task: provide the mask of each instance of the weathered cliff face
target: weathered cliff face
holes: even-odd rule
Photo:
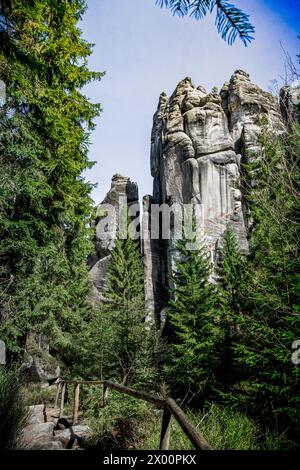
[[[181,81],[169,99],[163,92],[160,97],[157,111],[154,116],[151,144],[151,172],[154,179],[153,196],[146,198],[144,222],[151,218],[149,213],[151,204],[194,204],[199,208],[201,233],[205,236],[208,250],[214,260],[217,247],[227,225],[231,226],[237,237],[242,250],[248,251],[246,210],[241,189],[241,161],[248,161],[253,158],[258,158],[260,151],[258,139],[261,128],[260,124],[263,117],[275,130],[282,131],[284,127],[278,104],[272,95],[262,90],[251,82],[247,73],[239,70],[234,73],[229,82],[224,84],[220,94],[209,93],[201,86],[195,87],[189,77]],[[175,241],[171,239],[144,243],[144,249],[148,303],[153,315],[158,315],[166,301],[170,275],[176,254]]]
[[[164,321],[164,309],[168,300],[170,280],[176,257],[176,242],[174,234],[174,222],[171,222],[171,237],[164,240],[160,233],[156,239],[150,236],[152,212],[153,206],[164,204],[168,206],[190,204],[197,207],[200,221],[199,230],[205,238],[207,247],[215,263],[218,247],[226,228],[229,224],[237,236],[241,249],[247,252],[248,248],[247,230],[249,223],[247,219],[247,207],[241,184],[242,162],[248,162],[260,157],[259,135],[261,131],[261,124],[269,123],[273,130],[280,132],[286,131],[286,125],[294,118],[299,118],[300,87],[284,87],[281,92],[280,107],[274,97],[251,82],[247,73],[238,70],[232,76],[229,82],[225,83],[219,94],[209,93],[201,86],[195,87],[190,78],[183,79],[169,98],[163,92],[160,97],[157,110],[154,116],[151,143],[151,173],[153,177],[153,195],[143,197],[143,216],[141,230],[141,244],[144,258],[146,298],[149,312],[148,321],[155,318]],[[104,200],[99,206],[95,223],[96,235],[94,255],[90,257],[90,277],[92,285],[92,302],[97,303],[104,298],[106,278],[110,257],[119,228],[119,209],[121,198],[126,198],[129,206],[138,205],[138,187],[128,178],[116,174],[112,179],[111,188]],[[105,211],[106,203],[117,210],[107,218]],[[133,211],[133,218],[137,214]]]
[[[103,200],[99,205],[97,209],[96,218],[94,222],[95,232],[95,253],[90,257],[89,262],[90,269],[89,276],[91,283],[91,303],[96,304],[103,299],[103,295],[105,290],[107,271],[109,264],[112,250],[114,246],[115,240],[118,235],[121,212],[120,209],[121,205],[127,202],[129,209],[132,208],[132,216],[138,218],[140,213],[134,213],[138,208],[138,187],[136,183],[131,181],[129,177],[117,174],[112,177],[111,188]]]
[[[300,85],[298,80],[298,83],[291,86],[284,86],[280,91],[280,106],[282,115],[286,123],[290,125],[294,119],[295,120],[300,121]]]

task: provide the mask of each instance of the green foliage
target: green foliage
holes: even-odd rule
[[[249,450],[258,448],[258,428],[256,423],[252,421],[245,415],[233,409],[220,407],[212,403],[207,410],[205,408],[198,418],[198,425],[207,440],[214,449],[235,450]]]
[[[145,322],[146,314],[144,291],[144,274],[143,265],[138,243],[129,237],[125,239],[117,239],[111,257],[107,278],[107,288],[105,292],[105,302],[94,312],[88,330],[88,359],[94,366],[90,367],[90,374],[116,380],[120,382],[133,385],[137,383],[141,389],[150,385],[153,378],[154,353],[156,348],[157,333],[151,324]],[[90,357],[94,358],[90,361]]]
[[[239,244],[231,227],[229,225],[223,234],[221,247],[219,251],[219,262],[217,267],[218,283],[222,291],[224,301],[231,309],[236,310],[237,308],[237,293],[239,289],[241,275],[243,268],[243,263],[242,256],[240,252]]]
[[[91,185],[83,179],[82,172],[91,167],[88,157],[89,136],[101,107],[90,102],[81,91],[83,86],[103,75],[89,70],[87,64],[93,46],[82,38],[78,24],[86,8],[84,0],[41,1],[5,0],[0,4],[0,79],[6,83],[7,99],[0,111],[0,327],[0,336],[6,343],[9,354],[21,354],[29,333],[47,335],[53,352],[78,377],[111,379],[143,389],[158,387],[164,350],[153,325],[147,323],[144,293],[144,272],[138,243],[130,238],[117,240],[112,254],[107,283],[106,300],[98,309],[92,310],[87,301],[89,290],[86,259],[92,247],[89,224],[93,211],[90,195]],[[246,196],[251,222],[250,250],[245,263],[231,228],[225,230],[214,284],[212,268],[203,244],[192,250],[190,246],[198,241],[184,239],[178,242],[178,258],[173,279],[174,290],[168,306],[167,317],[170,334],[167,361],[164,371],[174,396],[194,399],[193,405],[203,404],[212,398],[227,404],[228,409],[212,404],[208,410],[190,414],[213,448],[242,449],[296,447],[300,436],[299,404],[300,388],[300,371],[291,361],[291,345],[300,335],[299,176],[300,126],[294,123],[288,135],[276,136],[265,130],[261,138],[263,153],[243,169],[251,180]],[[141,428],[142,437],[136,434],[136,421],[152,424],[153,418],[143,403],[112,393],[108,407],[99,409],[100,393],[99,389],[82,390],[86,409],[97,429],[95,446],[135,446],[146,437],[150,443],[152,434]],[[215,10],[217,30],[231,45],[238,36],[247,45],[252,39],[254,29],[245,13],[224,0],[157,0],[158,4],[181,16],[190,15],[198,19]],[[21,395],[21,384],[13,370],[0,369],[0,441],[3,448],[14,448],[26,418]],[[184,437],[173,423],[174,448],[190,448]],[[30,390],[25,397],[27,401],[47,399],[47,393]],[[261,430],[255,431],[257,421]]]
[[[186,238],[179,240],[177,245],[178,255],[173,281],[174,285],[173,297],[168,306],[167,315],[172,331],[172,336],[169,342],[169,360],[166,368],[166,372],[174,392],[178,397],[188,392],[203,398],[211,389],[214,383],[216,368],[218,361],[218,346],[220,331],[214,309],[215,304],[216,288],[209,280],[211,272],[211,265],[203,244],[198,242],[195,235],[191,241]]]
[[[117,239],[112,254],[111,264],[109,270],[107,284],[107,298],[112,308],[118,309],[124,305],[128,308],[132,302],[137,300],[140,304],[139,310],[143,313],[144,303],[144,277],[143,266],[138,243],[129,237],[125,239]]]
[[[87,448],[103,450],[137,448],[140,438],[138,431],[139,423],[142,422],[147,414],[147,405],[143,401],[132,398],[126,395],[122,395],[113,391],[109,394],[109,398],[105,407],[99,409],[99,401],[101,398],[101,388],[92,390],[89,388],[86,404],[88,408],[87,414],[88,422],[92,430],[92,434],[87,443]]]
[[[242,279],[241,298],[242,314],[239,318],[240,339],[236,346],[236,355],[244,381],[247,382],[247,392],[243,401],[254,414],[260,417],[262,422],[281,431],[289,429],[291,439],[299,439],[300,424],[298,411],[300,386],[300,370],[291,360],[292,342],[299,338],[300,330],[299,300],[299,275],[300,271],[299,256],[299,166],[300,132],[299,124],[295,124],[290,135],[279,138],[265,131],[262,135],[263,155],[261,159],[251,164],[248,169],[250,174],[255,174],[255,184],[249,187],[248,197],[253,224],[253,230],[247,267]]]
[[[209,270],[202,252],[200,257],[185,249],[186,240],[179,243],[178,248],[180,255],[174,278],[176,296],[169,306],[169,316],[174,335],[170,345],[170,356],[167,366],[168,378],[173,387],[173,393],[181,395],[189,389],[195,394],[199,388],[207,400],[211,397],[228,406],[236,405],[236,409],[256,419],[266,437],[263,445],[267,448],[277,444],[286,447],[297,447],[300,433],[299,408],[300,377],[299,367],[292,363],[292,343],[300,336],[299,287],[299,171],[300,125],[295,123],[288,135],[275,136],[265,129],[261,135],[262,156],[253,160],[246,168],[249,184],[246,193],[251,223],[250,251],[247,257],[241,253],[236,239],[230,227],[225,232],[219,254],[219,261],[216,271],[217,286],[208,286]],[[272,435],[267,429],[277,430]]]
[[[161,427],[162,411],[156,410],[153,406],[123,395],[121,400],[118,392],[112,392],[109,397],[105,408],[98,408],[102,395],[102,391],[100,387],[92,389],[89,386],[84,403],[89,424],[92,430],[92,434],[87,444],[88,448],[103,450],[116,449],[130,449],[159,450]],[[287,449],[291,446],[284,433],[280,434],[267,429],[264,433],[257,422],[238,410],[219,406],[214,403],[207,403],[202,411],[189,408],[186,413],[189,420],[197,428],[214,450],[266,450]],[[170,450],[192,450],[193,446],[175,419],[171,419]]]
[[[203,411],[197,411],[191,409],[187,411],[187,416],[190,422],[197,428],[214,450],[271,450],[288,448],[288,443],[284,435],[278,435],[274,432],[268,430],[264,435],[261,431],[257,423],[245,415],[234,409],[224,408],[213,403],[206,405]],[[161,425],[161,420],[157,416],[148,414],[140,424],[139,433],[144,436],[143,449],[148,450],[154,450],[159,449],[159,444]],[[192,450],[193,446],[176,421],[172,419],[171,423],[170,444],[170,450]]]
[[[55,401],[56,393],[56,385],[48,386],[44,388],[41,387],[41,384],[37,383],[27,383],[22,389],[22,393],[23,399],[25,404],[29,406],[31,405],[44,404],[52,407]]]
[[[215,24],[223,39],[231,45],[235,42],[236,38],[239,37],[246,47],[254,38],[252,36],[255,31],[255,29],[250,22],[248,15],[238,8],[224,0],[156,0],[157,5],[170,9],[173,14],[181,17],[189,15],[197,20],[201,19],[206,16],[207,13],[211,13],[216,9],[216,15]]]
[[[0,450],[9,450],[17,448],[20,444],[20,435],[23,428],[26,424],[28,417],[28,411],[24,404],[22,394],[22,385],[17,373],[13,370],[6,369],[2,366],[0,369]]]
[[[219,257],[218,264],[216,270],[218,285],[218,291],[217,295],[220,314],[220,327],[222,331],[222,344],[220,360],[218,371],[219,390],[222,394],[224,399],[224,393],[228,392],[229,387],[236,382],[238,373],[234,356],[234,349],[235,343],[239,338],[237,327],[238,319],[240,313],[239,298],[241,283],[240,283],[243,270],[243,261],[238,242],[230,226],[228,226],[223,235],[222,244],[218,253]]]
[[[87,303],[88,287],[86,258],[91,249],[90,231],[87,227],[93,210],[90,195],[91,185],[82,178],[81,173],[91,166],[88,157],[89,132],[94,128],[93,120],[100,112],[100,107],[89,102],[80,89],[91,80],[99,79],[102,75],[89,71],[87,61],[93,47],[82,38],[77,24],[85,11],[85,1],[79,0],[54,2],[49,0],[31,1],[17,0],[13,2],[1,2],[0,43],[0,78],[6,83],[7,101],[0,111],[0,163],[2,168],[0,186],[0,296],[2,307],[0,333],[10,351],[17,353],[23,349],[28,330],[47,334],[57,355],[67,363],[71,363],[74,353],[73,348],[80,339],[79,335],[83,321],[89,313]]]

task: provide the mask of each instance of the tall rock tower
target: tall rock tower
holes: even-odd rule
[[[218,245],[227,226],[231,226],[238,239],[242,250],[247,251],[247,213],[241,187],[241,162],[246,162],[254,158],[259,158],[260,150],[258,138],[261,128],[262,118],[280,133],[284,128],[278,104],[272,94],[262,90],[251,82],[247,73],[238,70],[232,76],[229,82],[225,83],[220,93],[209,93],[201,86],[195,87],[190,78],[186,78],[179,83],[172,95],[168,98],[165,93],[161,94],[157,110],[154,116],[151,143],[151,173],[153,177],[153,195],[144,197],[144,230],[148,230],[152,204],[197,204],[200,210],[201,230],[206,239],[207,247],[214,260]],[[176,254],[175,240],[150,240],[150,235],[144,243],[147,300],[150,315],[157,318],[161,316],[166,303],[170,276]]]
[[[138,187],[136,183],[131,181],[129,177],[123,176],[119,174],[115,174],[112,178],[111,187],[104,199],[99,205],[97,209],[96,218],[93,223],[95,230],[95,253],[89,257],[89,268],[90,266],[89,276],[91,284],[91,300],[92,304],[96,304],[104,299],[108,266],[109,266],[111,255],[119,230],[121,213],[120,212],[122,204],[127,203],[129,211],[134,205],[138,211],[132,216],[139,218]]]

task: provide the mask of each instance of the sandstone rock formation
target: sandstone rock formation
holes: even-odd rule
[[[119,229],[119,225],[121,214],[120,208],[126,200],[132,216],[139,218],[138,191],[137,183],[131,182],[130,178],[117,174],[112,177],[111,188],[102,202],[98,207],[94,223],[95,231],[95,253],[90,257],[89,262],[90,270],[89,275],[92,287],[91,298],[91,302],[95,304],[104,298],[103,294],[105,290],[106,276],[110,260],[111,254]]]
[[[48,408],[43,404],[38,405],[33,405],[29,407],[29,415],[27,424],[22,431],[19,446],[20,449],[27,450],[53,450],[74,449],[78,449],[91,434],[91,429],[86,425],[74,425],[62,430],[57,425],[59,418],[59,410],[52,408]]]
[[[186,78],[178,84],[173,94],[169,98],[164,92],[160,96],[157,110],[154,115],[151,139],[151,173],[153,177],[153,194],[143,197],[143,215],[141,227],[141,242],[144,259],[146,297],[149,314],[147,320],[157,319],[162,321],[170,290],[170,278],[177,254],[176,239],[175,215],[170,214],[170,237],[163,237],[159,226],[155,238],[151,232],[154,209],[164,204],[168,209],[188,205],[198,209],[198,230],[204,238],[213,262],[217,262],[218,248],[226,227],[231,226],[238,239],[242,251],[247,252],[248,248],[247,234],[249,226],[247,204],[241,183],[246,177],[243,173],[243,164],[262,156],[259,140],[262,124],[268,125],[277,133],[285,132],[290,116],[299,118],[299,87],[285,87],[281,92],[280,106],[274,96],[251,82],[248,74],[238,69],[224,85],[219,93],[207,93],[203,86],[196,87],[190,78]],[[93,289],[92,302],[96,303],[104,298],[106,275],[111,253],[120,223],[119,214],[120,198],[127,198],[129,206],[138,207],[138,186],[122,175],[115,175],[112,179],[111,189],[99,207],[95,223],[96,233],[96,253],[90,259],[90,277]],[[117,211],[107,217],[104,204],[111,204]],[[134,209],[133,218],[137,215],[138,209]]]
[[[294,119],[300,121],[300,86],[299,82],[291,86],[284,86],[280,91],[280,102],[281,112],[284,119],[289,126]]]
[[[50,380],[56,379],[60,374],[60,364],[58,360],[49,353],[49,339],[46,335],[40,334],[29,333],[26,340],[25,349],[22,362],[20,369],[25,374],[27,379],[32,382],[47,382]]]
[[[144,197],[143,232],[149,231],[150,209],[153,204],[191,204],[198,207],[200,214],[200,228],[214,261],[218,245],[227,226],[230,225],[238,238],[241,250],[248,251],[247,232],[246,207],[241,188],[241,163],[259,157],[260,149],[258,140],[262,120],[269,124],[280,133],[284,128],[278,104],[272,94],[262,90],[251,82],[247,73],[238,70],[232,76],[229,82],[224,84],[220,94],[209,93],[201,86],[195,87],[190,78],[186,78],[179,83],[172,95],[168,98],[165,93],[161,94],[157,110],[154,117],[151,141],[151,173],[154,179],[153,188],[153,196]],[[147,300],[151,315],[158,317],[166,302],[170,276],[176,253],[175,240],[151,240],[143,241],[145,264]]]

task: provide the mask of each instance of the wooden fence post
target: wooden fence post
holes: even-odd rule
[[[78,383],[77,382],[74,386],[74,390],[73,407],[73,416],[72,421],[73,425],[77,423],[78,419],[79,401],[80,388],[80,384]]]
[[[202,435],[198,431],[196,427],[190,422],[185,414],[181,408],[177,404],[173,399],[169,398],[166,401],[166,405],[169,409],[173,416],[179,424],[184,432],[187,436],[193,445],[195,449],[204,450],[211,450],[211,448]]]
[[[168,408],[165,404],[163,414],[161,431],[160,442],[160,450],[169,450],[170,439],[170,435],[171,425],[170,427],[171,421],[171,413]]]
[[[65,390],[66,392],[66,384],[64,381],[62,384],[61,397],[60,404],[59,419],[62,415],[64,410]]]
[[[61,382],[58,382],[57,386],[57,390],[55,400],[54,408],[56,409],[58,408],[59,398],[60,393],[61,389]]]
[[[104,380],[84,381],[59,379],[57,383],[57,389],[55,401],[55,406],[59,407],[59,418],[63,416],[67,385],[74,384],[73,419],[73,424],[77,423],[79,412],[79,404],[80,384],[95,385],[102,385],[103,391],[99,401],[99,407],[103,407],[107,404],[108,390],[114,390],[120,393],[154,404],[156,407],[163,408],[163,413],[161,427],[160,444],[159,446],[160,450],[169,450],[170,444],[171,420],[173,418],[177,421],[181,428],[195,448],[201,450],[211,450],[211,448],[202,435],[190,421],[183,411],[172,398],[164,399],[160,397],[151,395],[142,391],[131,388],[112,382]]]

